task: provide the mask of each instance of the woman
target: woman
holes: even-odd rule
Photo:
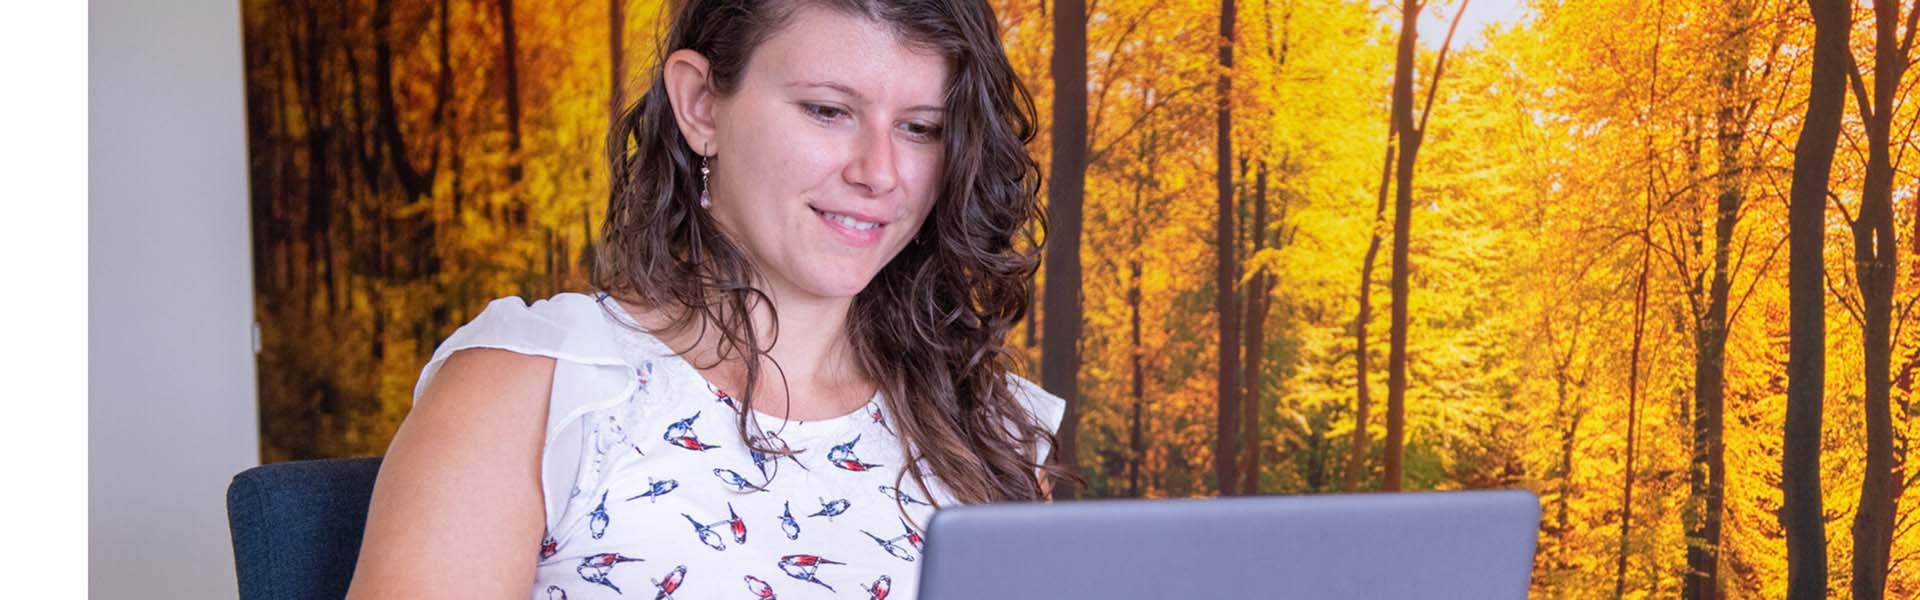
[[[1005,334],[1026,314],[1036,248],[1014,242],[1038,226],[1037,168],[1023,145],[1032,138],[1032,103],[1005,57],[990,8],[979,0],[690,0],[673,20],[652,87],[609,134],[613,189],[591,296],[566,293],[527,307],[517,297],[498,300],[442,344],[422,373],[413,410],[395,436],[376,487],[351,597],[590,598],[633,596],[800,598],[912,596],[926,517],[939,505],[1047,499],[1047,478],[1065,471],[1044,463],[1064,405],[1006,369]]]

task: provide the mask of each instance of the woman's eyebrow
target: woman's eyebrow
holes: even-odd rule
[[[865,96],[848,85],[832,81],[819,81],[795,80],[787,83],[786,88],[824,88],[836,91],[847,96],[856,102],[863,103],[867,101]],[[942,106],[922,104],[907,108],[902,112],[931,112],[944,113],[946,109]]]
[[[832,89],[848,96],[856,100],[865,100],[864,96],[860,93],[849,86],[837,82],[829,81],[818,81],[796,80],[786,83],[787,87],[792,88],[805,88],[812,87]]]

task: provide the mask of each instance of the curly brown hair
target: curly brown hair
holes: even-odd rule
[[[847,327],[859,369],[879,387],[909,460],[902,472],[925,491],[928,474],[942,481],[961,503],[1039,499],[1039,474],[1071,477],[1059,463],[1038,464],[1032,451],[1037,444],[1054,445],[1053,434],[1018,401],[1010,381],[1007,333],[1027,315],[1045,222],[1037,200],[1041,173],[1026,147],[1036,132],[1033,100],[1006,58],[992,10],[984,0],[687,0],[675,14],[659,57],[689,48],[709,60],[709,84],[722,97],[736,92],[752,51],[783,26],[801,5],[818,6],[886,25],[910,45],[938,53],[950,66],[945,98],[944,177],[929,216],[914,239],[853,299]],[[608,144],[612,180],[609,207],[592,284],[618,298],[671,315],[670,331],[716,332],[719,360],[743,360],[746,372],[739,423],[741,438],[749,440],[754,393],[771,340],[758,340],[750,316],[753,308],[773,308],[766,295],[753,287],[757,267],[699,205],[699,155],[684,139],[674,119],[659,65],[647,92],[612,124]]]

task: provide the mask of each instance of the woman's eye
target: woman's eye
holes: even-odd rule
[[[823,121],[832,121],[846,115],[846,111],[836,107],[814,104],[802,104],[803,110],[810,116]]]
[[[916,123],[910,122],[903,125],[903,127],[909,135],[921,140],[928,141],[939,139],[942,129],[940,126],[921,123]]]

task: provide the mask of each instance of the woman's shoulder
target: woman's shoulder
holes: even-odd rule
[[[442,347],[478,344],[499,345],[508,350],[524,349],[525,353],[554,355],[558,358],[591,362],[618,357],[618,348],[613,342],[607,308],[598,297],[580,293],[562,293],[529,304],[515,295],[492,300],[479,315],[455,331]]]
[[[545,411],[544,420],[530,411],[520,415],[530,429],[539,429],[537,450],[543,507],[549,530],[571,509],[572,492],[579,479],[580,434],[590,416],[612,408],[630,409],[636,419],[661,399],[657,386],[649,386],[650,365],[633,365],[620,337],[621,316],[608,311],[623,309],[598,295],[564,293],[529,304],[517,296],[491,300],[481,312],[442,342],[422,371],[415,390],[416,405],[437,385],[457,384],[470,389],[472,381],[434,383],[442,373],[460,379],[509,377],[516,385],[531,385],[530,393],[521,395],[522,407]],[[505,372],[490,372],[490,364]]]
[[[578,293],[564,293],[529,304],[519,297],[511,296],[493,300],[473,319],[459,327],[437,347],[423,370],[414,395],[416,401],[441,366],[453,355],[466,350],[485,349],[500,350],[528,357],[582,364],[614,367],[625,365],[603,306],[596,297]]]

